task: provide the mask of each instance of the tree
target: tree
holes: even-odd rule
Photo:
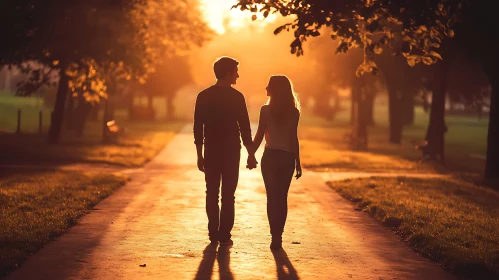
[[[146,93],[151,101],[153,96],[165,96],[165,107],[167,114],[167,119],[174,119],[174,115],[175,115],[173,102],[177,91],[182,87],[192,82],[193,78],[190,72],[190,67],[187,60],[188,56],[175,56],[165,60],[163,63],[157,66],[155,71],[146,77],[144,84],[138,84],[134,89]]]
[[[135,28],[128,19],[127,11],[132,8],[131,1],[98,0],[69,2],[65,1],[48,0],[34,4],[24,0],[15,4],[16,1],[4,1],[6,5],[15,11],[19,18],[9,18],[17,28],[7,34],[11,38],[13,43],[3,53],[3,62],[20,66],[24,71],[32,76],[28,82],[18,90],[18,94],[29,95],[48,82],[47,78],[53,70],[59,73],[59,79],[55,105],[52,113],[51,124],[49,131],[49,142],[58,143],[64,116],[65,106],[71,79],[69,75],[75,68],[84,68],[91,61],[96,64],[105,63],[111,61],[121,61],[130,62],[132,57],[127,53],[130,46],[126,40],[121,40],[121,34],[135,34]],[[44,66],[37,69],[33,67],[31,61],[36,61]],[[19,22],[27,18],[31,19],[25,23]]]
[[[453,36],[454,32],[451,27],[457,18],[457,12],[462,6],[462,0],[444,0],[422,1],[401,0],[396,2],[389,0],[364,0],[342,1],[316,0],[278,1],[254,0],[240,0],[234,7],[243,10],[249,10],[254,13],[262,13],[265,18],[271,13],[279,13],[285,17],[290,16],[294,17],[294,22],[282,25],[273,32],[277,34],[284,30],[294,30],[294,39],[290,46],[292,54],[303,55],[303,49],[302,44],[310,37],[316,37],[321,35],[320,28],[325,27],[333,32],[331,38],[340,40],[336,52],[345,52],[352,48],[361,47],[365,53],[365,60],[358,69],[359,73],[377,71],[376,65],[372,59],[374,54],[381,54],[384,48],[403,53],[411,66],[421,61],[427,64],[433,64],[442,57],[434,50],[439,48],[441,40],[445,35]]]
[[[357,69],[357,76],[367,72],[378,73],[378,67],[373,58],[387,50],[391,53],[403,56],[411,67],[420,62],[427,64],[434,64],[442,57],[436,52],[444,36],[453,36],[452,24],[456,21],[457,10],[461,7],[460,1],[414,1],[404,0],[395,2],[387,0],[373,1],[368,0],[346,1],[309,1],[305,0],[289,2],[283,1],[245,0],[238,3],[235,7],[244,10],[248,9],[255,13],[260,12],[266,17],[270,13],[279,13],[284,16],[293,16],[295,21],[282,25],[273,32],[277,34],[284,30],[294,30],[294,39],[291,45],[291,53],[298,55],[303,55],[302,43],[310,37],[316,37],[321,35],[321,30],[325,27],[332,32],[331,39],[338,39],[339,43],[336,52],[345,52],[353,48],[362,48],[364,60]],[[400,143],[403,123],[401,116],[400,104],[403,98],[398,96],[400,90],[391,83],[387,83],[388,87],[390,107],[390,141],[394,143]],[[392,76],[386,81],[394,81]]]
[[[54,144],[59,141],[69,87],[72,83],[71,91],[78,90],[76,85],[81,84],[83,94],[91,99],[95,93],[102,98],[106,98],[109,93],[113,95],[121,82],[132,79],[143,80],[148,73],[153,72],[155,63],[160,62],[165,54],[173,55],[175,51],[186,51],[191,44],[198,44],[206,40],[208,34],[206,26],[201,20],[195,1],[174,2],[163,0],[142,1],[138,0],[107,0],[73,1],[47,0],[34,4],[30,1],[3,1],[0,7],[0,18],[12,21],[14,28],[6,32],[5,37],[11,41],[0,51],[0,64],[15,64],[22,67],[25,72],[33,76],[17,93],[28,96],[47,81],[46,77],[53,71],[59,72],[58,90],[49,133],[49,141]],[[105,94],[99,95],[103,91],[90,89],[86,83],[76,83],[78,79],[91,79],[96,84],[103,84]],[[43,65],[43,71],[30,66],[30,61],[37,61]],[[91,77],[86,74],[91,67],[97,73]],[[11,11],[14,16],[8,15]]]
[[[485,173],[485,179],[499,179],[499,138],[499,54],[497,51],[499,48],[499,43],[497,40],[499,33],[499,22],[497,22],[494,4],[487,1],[470,1],[466,6],[463,13],[462,19],[458,24],[456,28],[456,43],[471,57],[479,63],[487,77],[492,90],[490,100],[489,126],[488,129],[486,162]]]

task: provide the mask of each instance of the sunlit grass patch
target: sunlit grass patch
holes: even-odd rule
[[[328,183],[332,188],[348,199],[352,200],[369,213],[385,224],[396,228],[398,234],[402,236],[413,248],[427,257],[440,262],[462,275],[468,276],[474,279],[498,279],[499,273],[499,198],[499,192],[454,179],[424,179],[398,178],[374,178],[358,179]]]
[[[119,136],[114,143],[102,143],[101,126],[97,123],[89,123],[83,137],[77,137],[67,132],[59,145],[48,145],[45,136],[27,135],[0,135],[0,162],[11,164],[22,163],[20,164],[30,163],[34,164],[48,162],[60,164],[77,162],[98,163],[110,164],[128,167],[137,167],[143,165],[154,157],[165,145],[186,123],[180,122],[171,122],[167,123],[141,123],[121,124],[126,129],[124,134]]]
[[[305,139],[301,141],[301,159],[304,167],[311,168],[316,170],[343,171],[381,172],[435,172],[432,166],[405,159],[387,155],[373,153],[368,151],[364,152],[347,150],[348,149],[335,149],[334,145],[319,141]]]
[[[38,250],[44,243],[61,234],[68,228],[76,223],[78,218],[87,213],[90,208],[124,184],[127,178],[108,174],[87,174],[79,172],[59,171],[46,171],[38,173],[18,173],[11,175],[3,175],[0,180],[0,276],[13,269],[28,255]]]
[[[474,127],[468,128],[465,124],[455,127],[453,131],[459,130],[463,136],[472,133],[475,137],[461,137],[456,133],[449,133],[446,138],[446,158],[445,169],[438,163],[427,162],[421,163],[422,153],[414,147],[422,143],[426,132],[426,126],[418,124],[404,128],[404,137],[400,145],[389,143],[388,138],[389,132],[385,123],[377,123],[376,127],[368,127],[368,148],[364,151],[352,151],[343,135],[352,131],[351,127],[348,123],[328,122],[309,122],[300,126],[300,146],[304,165],[310,167],[321,167],[317,170],[323,169],[377,172],[393,171],[402,172],[406,171],[417,172],[443,172],[447,170],[474,175],[482,175],[484,168],[484,160],[471,157],[472,153],[483,153],[484,142],[482,133],[483,127]]]

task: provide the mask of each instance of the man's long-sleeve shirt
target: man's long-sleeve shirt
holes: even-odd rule
[[[193,129],[194,133],[195,143],[197,145],[204,143],[207,148],[223,148],[240,147],[240,138],[242,138],[243,144],[247,146],[252,144],[251,131],[248,113],[246,105],[245,99],[242,93],[231,87],[224,87],[215,85],[206,89],[199,93],[196,102],[194,116],[194,125]]]

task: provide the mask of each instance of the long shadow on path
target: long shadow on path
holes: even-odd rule
[[[219,276],[220,280],[234,280],[234,277],[231,271],[230,266],[230,253],[231,246],[221,246],[218,251],[217,258],[218,263],[219,267]]]
[[[210,244],[206,246],[206,247],[203,251],[203,258],[200,263],[195,278],[195,280],[207,279],[211,279],[214,265],[217,253],[217,244]]]
[[[283,249],[276,251],[272,251],[275,260],[277,272],[277,278],[280,280],[296,280],[300,279],[298,275],[296,270],[289,259],[284,249]]]
[[[218,262],[219,272],[219,276],[220,280],[234,280],[234,277],[231,271],[230,266],[230,246],[222,246],[217,250],[217,244],[209,244],[203,251],[203,258],[200,263],[194,280],[200,280],[211,279],[212,277],[215,260]]]

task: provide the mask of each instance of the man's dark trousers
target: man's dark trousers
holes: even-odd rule
[[[224,241],[231,238],[231,231],[233,227],[235,211],[234,207],[235,201],[235,196],[234,196],[238,181],[240,156],[240,147],[216,147],[205,146],[204,159],[206,189],[206,210],[209,222],[208,225],[209,237],[211,241],[215,241],[219,240]],[[218,204],[220,189],[221,182],[221,210]]]

